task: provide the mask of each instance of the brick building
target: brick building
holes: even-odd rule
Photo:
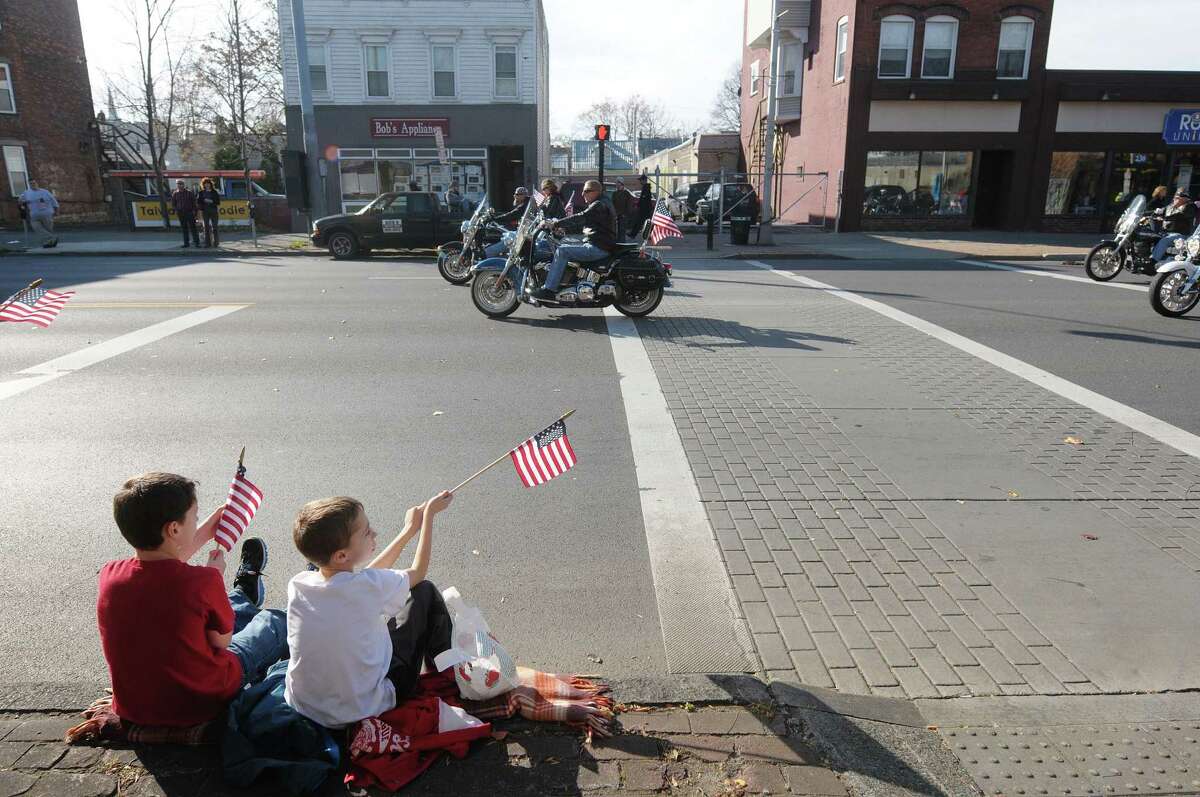
[[[36,3],[7,3],[0,18],[0,140],[5,168],[0,176],[0,224],[20,225],[16,198],[33,178],[56,195],[60,204],[60,219],[72,221],[104,221],[109,218],[99,167],[92,100],[77,0],[40,0]]]
[[[774,188],[774,208],[784,222],[823,222],[841,229],[1042,229],[1101,230],[1132,193],[1149,192],[1156,184],[1200,184],[1200,146],[1169,146],[1163,139],[1167,115],[1200,105],[1200,81],[1195,73],[1066,72],[1045,69],[1054,0],[982,0],[887,2],[880,0],[774,0],[778,40],[775,167],[783,172],[827,173],[832,202],[823,203],[820,191],[803,195],[815,178],[783,177]],[[771,60],[772,0],[747,0],[743,64],[743,144],[753,173],[766,161],[766,99]]]

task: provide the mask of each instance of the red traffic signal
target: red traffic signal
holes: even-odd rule
[[[595,126],[595,139],[602,142],[610,140],[611,126],[607,124],[599,124]]]

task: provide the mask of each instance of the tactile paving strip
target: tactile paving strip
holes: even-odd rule
[[[1068,797],[1084,795],[1200,795],[1200,721],[1173,721],[1130,724],[941,729],[942,736],[986,795]]]

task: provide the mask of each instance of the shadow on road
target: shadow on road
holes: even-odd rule
[[[1079,337],[1107,340],[1114,340],[1180,348],[1200,350],[1200,341],[1194,340],[1166,340],[1145,335],[1122,333],[1095,332],[1084,330],[1066,330],[1067,334]]]

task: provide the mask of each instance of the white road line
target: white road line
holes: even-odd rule
[[[1200,437],[1187,431],[1032,365],[925,320],[880,302],[825,283],[774,268],[758,261],[744,261],[756,267],[810,287],[820,289],[908,326],[1109,418],[1188,455],[1200,458]]]
[[[676,673],[752,672],[757,669],[749,652],[752,648],[752,638],[741,612],[666,400],[634,322],[607,307],[605,314],[616,367],[618,371],[636,469],[652,573],[669,671]]]
[[[1076,275],[1062,274],[1043,270],[1026,268],[987,262],[970,260],[960,260],[961,263],[984,268],[1007,271],[1080,283],[1124,289],[1144,293],[1148,292],[1148,286],[1114,282],[1099,282],[1086,277],[1081,277]]]
[[[251,305],[225,305],[208,307],[176,318],[161,322],[25,369],[16,374],[25,378],[0,382],[0,400],[7,399],[53,380],[177,333],[235,312]]]

